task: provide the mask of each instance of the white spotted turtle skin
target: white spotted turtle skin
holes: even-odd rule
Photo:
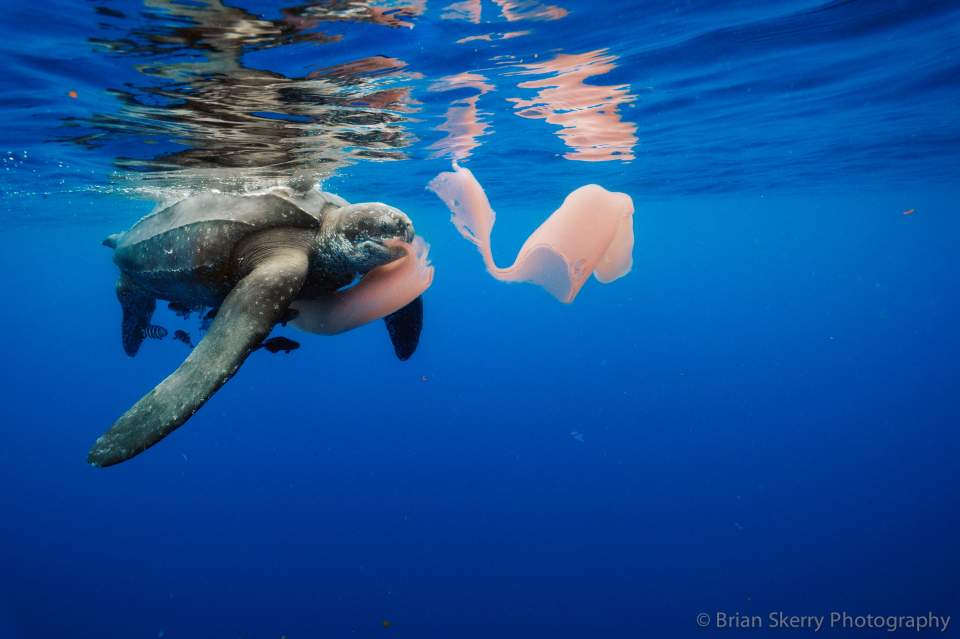
[[[276,228],[319,230],[323,215],[348,203],[336,195],[314,191],[294,200],[289,193],[286,198],[274,193],[241,196],[215,193],[195,195],[142,219],[116,240],[114,261],[123,273],[158,298],[188,302],[195,305],[217,306],[237,282],[242,271],[236,252],[243,240],[259,232]]]

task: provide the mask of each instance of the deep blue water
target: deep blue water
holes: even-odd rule
[[[0,222],[4,352],[0,464],[0,638],[405,637],[413,638],[766,636],[773,629],[700,629],[697,614],[796,615],[952,615],[951,627],[922,636],[960,636],[958,297],[960,286],[960,4],[946,1],[588,2],[581,0],[334,2],[292,6],[247,2],[6,2],[0,24],[2,151]],[[431,246],[437,279],[426,295],[424,338],[410,362],[398,362],[380,322],[331,339],[276,329],[304,346],[290,355],[255,352],[236,376],[183,428],[129,463],[101,470],[84,463],[90,443],[188,354],[177,341],[148,341],[134,360],[121,351],[114,263],[99,242],[164,203],[205,188],[241,192],[275,184],[318,184],[353,201],[384,200],[408,212]],[[493,250],[507,264],[530,231],[576,187],[592,181],[630,194],[636,203],[634,271],[609,286],[591,281],[572,305],[561,305],[536,287],[495,282],[425,185],[455,157],[476,172],[498,213]],[[884,630],[779,630],[782,636],[889,636]],[[161,307],[156,322],[170,328],[195,328]]]

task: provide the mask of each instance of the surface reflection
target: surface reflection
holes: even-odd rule
[[[488,124],[479,117],[477,104],[481,96],[495,89],[484,76],[476,73],[462,73],[442,78],[430,86],[429,91],[450,91],[467,88],[475,93],[452,102],[446,113],[444,123],[435,128],[447,133],[446,137],[432,144],[432,157],[446,157],[456,160],[461,160],[470,156],[472,151],[480,144],[479,138],[487,133]]]
[[[526,30],[521,31],[501,32],[497,32],[465,37],[456,41],[457,44],[463,44],[480,41],[491,42],[499,40],[507,40],[518,37],[528,35],[532,32]]]
[[[545,4],[536,0],[493,0],[500,8],[502,16],[508,21],[533,20],[558,20],[568,15],[567,10],[558,6]]]
[[[538,89],[536,96],[530,99],[509,98],[520,117],[545,120],[562,128],[556,133],[571,150],[564,155],[565,159],[588,161],[634,160],[633,149],[637,142],[636,126],[622,119],[618,106],[635,101],[626,84],[605,86],[585,83],[585,79],[608,73],[616,67],[616,56],[607,54],[605,49],[580,54],[559,54],[549,61],[519,65],[518,75],[549,75],[545,78],[521,82],[517,86],[523,89]]]
[[[546,4],[537,0],[491,0],[499,9],[500,16],[508,22],[527,20],[535,21],[544,20],[557,20],[568,15],[567,10],[558,6]],[[483,16],[483,7],[482,0],[463,0],[447,5],[441,16],[443,19],[454,20],[462,20],[475,24],[479,24]]]
[[[547,76],[520,82],[515,88],[537,90],[534,97],[508,97],[516,115],[530,119],[542,119],[561,128],[556,132],[570,150],[563,157],[570,160],[591,161],[632,160],[637,139],[636,126],[622,118],[619,106],[633,102],[635,98],[627,84],[602,86],[586,80],[608,73],[617,67],[617,57],[604,49],[577,54],[555,53],[548,61],[516,64],[517,54],[492,55],[489,60],[498,65],[496,81],[487,81],[488,77],[475,72],[466,72],[449,76],[431,86],[431,91],[447,91],[455,89],[473,89],[476,93],[467,97],[459,97],[451,103],[443,122],[436,129],[447,133],[446,137],[431,145],[435,157],[467,158],[480,143],[479,138],[489,133],[487,124],[478,116],[478,101],[482,95],[503,86],[500,76]],[[567,9],[535,0],[489,0],[500,11],[494,20],[484,15],[485,3],[481,0],[462,0],[445,6],[440,18],[479,24],[527,21],[554,21],[568,16]],[[461,37],[456,44],[493,43],[532,34],[532,26],[526,30],[493,31]],[[523,58],[537,58],[540,52],[528,52]]]
[[[122,103],[118,111],[69,120],[66,124],[86,130],[70,139],[88,146],[120,145],[128,155],[133,148],[141,155],[120,157],[116,164],[156,179],[174,181],[178,186],[194,180],[250,183],[250,177],[282,179],[305,188],[344,164],[360,158],[380,160],[400,159],[413,140],[405,125],[407,114],[416,108],[408,83],[420,76],[407,70],[404,60],[383,56],[365,57],[297,76],[252,68],[244,63],[244,55],[290,44],[322,45],[342,38],[320,29],[333,23],[360,22],[391,28],[410,27],[412,19],[424,13],[425,1],[385,2],[346,0],[300,5],[282,9],[277,19],[265,19],[215,0],[187,4],[170,0],[147,0],[140,14],[129,18],[111,7],[99,7],[104,35],[90,39],[105,55],[129,58],[142,79],[109,90]],[[168,148],[150,154],[142,144],[165,144]]]
[[[426,0],[332,0],[288,6],[264,17],[216,0],[186,3],[175,0],[147,0],[134,16],[102,4],[100,32],[89,40],[103,55],[128,60],[126,83],[118,78],[109,91],[120,107],[64,120],[73,142],[114,152],[117,165],[149,181],[189,188],[255,189],[277,182],[305,190],[354,160],[403,160],[416,140],[411,130],[411,115],[421,107],[412,92],[423,77],[379,43],[375,29],[406,31],[426,10]],[[561,128],[556,132],[570,149],[565,159],[596,161],[633,159],[637,127],[621,118],[619,106],[634,100],[628,85],[599,86],[586,81],[615,69],[617,57],[603,50],[579,54],[554,53],[550,61],[515,64],[516,54],[490,56],[493,68],[472,65],[427,84],[426,91],[451,95],[436,130],[446,135],[426,148],[426,155],[461,160],[469,158],[492,129],[480,109],[482,96],[499,89],[506,96],[490,103],[490,109],[508,99],[516,116],[544,120]],[[501,26],[462,36],[455,43],[500,46],[499,42],[527,35],[568,14],[562,7],[535,0],[463,0],[436,7],[440,18]],[[270,50],[297,45],[296,61],[319,59],[313,52],[338,42],[333,65],[291,72],[285,57]],[[531,77],[515,85],[514,75]],[[369,25],[349,30],[348,23]]]
[[[476,24],[480,23],[482,15],[482,5],[481,0],[463,0],[449,5],[446,8],[441,15],[442,19],[451,20],[461,20]]]

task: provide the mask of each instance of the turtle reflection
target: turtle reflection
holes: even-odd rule
[[[108,6],[98,6],[103,34],[89,40],[106,55],[130,58],[141,80],[109,89],[121,104],[117,112],[70,119],[66,123],[83,131],[69,139],[88,146],[116,146],[128,154],[133,147],[138,153],[117,158],[117,165],[175,185],[208,186],[211,178],[222,184],[250,185],[250,178],[272,178],[306,187],[355,159],[404,159],[404,150],[414,141],[404,124],[413,104],[408,83],[420,75],[408,71],[404,60],[383,56],[364,57],[295,77],[247,66],[245,56],[284,45],[297,44],[321,46],[340,40],[343,36],[322,30],[343,22],[364,22],[388,28],[404,28],[424,10],[422,1],[405,4],[344,0],[302,5],[281,9],[277,18],[262,17],[215,0],[187,4],[168,0],[146,0],[139,16],[128,16]]]

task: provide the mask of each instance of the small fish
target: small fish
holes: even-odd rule
[[[904,210],[902,214],[906,216],[912,215],[915,213],[915,209],[911,208],[911,209]]]
[[[183,317],[188,317],[190,313],[190,308],[186,305],[179,302],[168,302],[168,309],[175,312],[178,316]]]
[[[142,334],[145,338],[156,339],[162,339],[166,337],[168,333],[167,329],[161,326],[155,325],[149,325],[142,330]]]
[[[178,329],[174,332],[173,339],[179,341],[192,348],[194,347],[192,340],[190,336],[186,331]]]
[[[429,381],[429,377],[426,375],[421,375],[420,380],[420,381],[424,383]]]
[[[175,314],[183,318],[188,319],[192,313],[202,311],[203,306],[190,306],[176,301],[168,303],[168,308],[176,313]]]
[[[70,90],[67,94],[69,98],[76,99],[78,98],[78,92],[75,90]]]
[[[259,348],[263,348],[274,354],[282,351],[288,354],[293,350],[300,348],[300,343],[285,337],[275,337],[267,340],[262,343]]]
[[[383,621],[382,619],[382,624],[383,628],[390,628],[392,624],[389,620],[384,619]]]
[[[203,316],[203,320],[211,320],[215,318],[217,314],[218,310],[218,308],[212,308]]]
[[[584,437],[583,434],[577,431],[571,431],[570,436],[575,440],[581,443],[585,442],[584,441]]]

